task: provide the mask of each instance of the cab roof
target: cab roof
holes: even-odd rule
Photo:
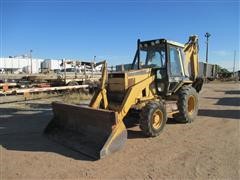
[[[153,39],[155,40],[141,41],[140,42],[140,48],[144,48],[145,46],[145,48],[149,46],[154,46],[160,44],[166,43],[176,46],[183,48],[184,48],[184,44],[169,40],[163,39]]]

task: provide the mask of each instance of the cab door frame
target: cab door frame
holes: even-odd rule
[[[170,94],[178,87],[178,84],[182,82],[185,78],[185,73],[184,69],[182,56],[181,52],[181,48],[180,47],[169,44],[167,44],[167,64],[168,82],[168,88],[167,94],[171,95]],[[173,58],[171,53],[171,49],[173,49],[177,50],[177,55],[178,53],[177,59],[178,57],[177,61],[178,61],[175,65],[175,66],[177,69],[177,73],[179,72],[179,74],[174,74],[173,74],[172,70],[173,64],[176,59],[176,57],[174,57],[174,60],[173,62],[172,59]]]

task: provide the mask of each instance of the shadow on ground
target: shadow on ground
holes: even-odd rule
[[[43,134],[44,130],[52,118],[52,112],[50,104],[31,103],[23,103],[20,107],[12,108],[8,108],[0,107],[0,144],[8,150],[24,151],[43,152],[51,152],[75,159],[79,160],[90,161],[96,160],[78,152],[72,150],[51,140],[45,135]],[[131,118],[127,117],[125,121],[124,121],[128,131],[128,139],[147,138],[141,131],[138,127],[138,116],[131,116]]]
[[[225,94],[231,94],[236,95],[240,95],[240,90],[232,90],[222,91],[216,90],[216,92],[225,92]]]
[[[139,139],[148,138],[140,129],[139,126],[139,118],[141,117],[137,116],[132,116],[134,117],[128,117],[124,119],[124,123],[127,129],[128,135],[128,139],[134,139],[141,138]],[[179,124],[185,124],[183,123],[178,122],[173,118],[168,118],[167,123],[166,121],[166,125]]]
[[[209,97],[205,97],[203,98],[210,99],[214,99],[219,100],[214,104],[216,105],[231,106],[240,106],[240,97],[227,97],[219,98]]]
[[[198,111],[198,115],[201,116],[215,117],[220,118],[229,118],[233,119],[238,120],[240,119],[240,114],[239,110],[221,110],[205,109],[201,109]]]
[[[39,104],[35,103],[30,105],[31,109],[0,108],[0,144],[8,150],[26,151],[41,152],[52,152],[66,156],[71,158],[80,160],[93,161],[91,158],[71,150],[48,139],[43,133],[44,129],[52,118],[52,111],[47,108],[52,107],[48,104]]]
[[[8,108],[0,107],[0,144],[5,148],[9,150],[23,151],[44,152],[51,152],[75,159],[80,160],[89,161],[93,161],[95,160],[83,154],[73,151],[66,147],[56,143],[48,139],[43,133],[45,128],[51,119],[52,117],[51,104],[26,103],[22,108]],[[124,122],[127,128],[128,132],[128,139],[147,138],[138,127],[139,125],[138,120],[140,115],[136,114],[133,116],[125,118]],[[225,118],[240,119],[240,115],[238,110],[219,110],[199,109],[199,115],[201,116],[220,117]],[[167,124],[176,124],[177,122],[173,119],[169,119]],[[226,100],[223,102],[226,103]]]
[[[131,117],[129,116],[124,119],[124,123],[127,129],[128,137],[128,139],[146,138],[146,137],[142,132],[139,127],[139,116],[135,115],[134,115]]]

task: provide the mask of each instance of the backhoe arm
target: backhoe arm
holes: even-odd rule
[[[189,41],[185,44],[184,50],[186,58],[185,58],[187,66],[188,67],[189,63],[191,68],[190,77],[192,81],[196,80],[196,77],[197,79],[199,69],[198,64],[198,37],[195,35],[189,37]]]

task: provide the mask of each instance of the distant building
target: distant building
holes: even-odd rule
[[[30,58],[26,57],[10,57],[6,58],[0,58],[0,72],[11,73],[31,73],[31,68],[32,70],[32,73],[38,73],[41,68],[41,61],[42,63],[44,59],[40,59],[32,58],[32,61]],[[31,67],[32,65],[32,68]]]
[[[45,59],[41,64],[41,70],[52,70],[52,71],[56,70],[60,70],[62,66],[61,67],[63,60],[48,59]]]
[[[14,74],[23,73],[30,74],[32,69],[32,73],[36,73],[54,71],[59,71],[63,69],[64,67],[63,62],[67,62],[65,64],[65,68],[68,69],[73,69],[77,64],[76,68],[80,70],[85,68],[86,67],[87,69],[91,69],[91,66],[92,62],[91,62],[76,60],[64,59],[66,60],[54,59],[48,59],[32,58],[32,59],[27,56],[11,57],[11,56],[7,58],[0,58],[0,74],[5,73],[9,73]],[[92,70],[94,71],[99,71],[100,69],[99,68],[101,67],[97,67]]]

